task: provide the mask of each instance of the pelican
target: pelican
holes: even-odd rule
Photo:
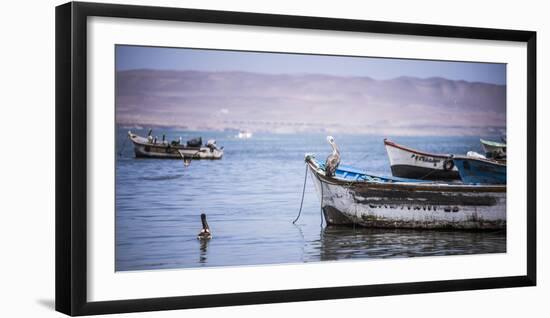
[[[331,145],[333,150],[331,154],[327,157],[325,164],[325,172],[326,176],[334,176],[336,170],[340,163],[340,153],[336,144],[335,143],[334,138],[331,136],[327,136],[327,142]]]
[[[207,240],[212,238],[212,235],[209,228],[208,224],[206,220],[206,216],[203,212],[201,215],[202,228],[198,235],[197,234],[197,239],[202,240]]]

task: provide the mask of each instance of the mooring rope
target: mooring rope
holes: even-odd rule
[[[432,170],[423,176],[417,179],[422,180],[423,180],[427,177],[431,175],[431,174],[436,172],[437,171],[436,169],[432,169]]]
[[[187,168],[191,163],[191,162],[196,155],[200,152],[200,150],[195,152],[191,157],[190,157],[188,162],[186,162],[186,159],[184,155],[177,149],[176,150],[176,151],[180,156],[182,159],[184,163],[184,168]]]
[[[306,162],[305,167],[305,174],[304,179],[303,188],[299,212],[296,218],[292,223],[295,224],[300,217],[302,210],[304,200],[306,185],[307,182],[308,166]]]
[[[321,193],[321,202],[320,207],[321,221],[320,226],[322,229],[323,223],[323,203],[324,193],[322,180],[319,179],[320,183]]]

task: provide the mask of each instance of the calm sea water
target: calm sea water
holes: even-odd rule
[[[293,135],[256,134],[250,139],[238,139],[235,132],[196,132],[168,130],[154,132],[159,135],[166,132],[169,141],[180,136],[184,139],[202,136],[204,141],[213,137],[224,150],[224,159],[217,161],[194,161],[186,169],[181,160],[135,159],[131,143],[126,140],[127,129],[119,128],[117,138],[117,151],[123,149],[116,162],[116,271],[156,269],[312,262],[332,260],[497,253],[506,252],[506,233],[495,233],[368,229],[347,227],[327,227],[322,219],[319,202],[312,183],[308,179],[302,214],[296,225],[292,223],[298,213],[305,173],[304,154],[308,151],[323,160],[331,152],[324,135],[316,134]],[[383,137],[369,136],[334,135],[342,153],[342,163],[356,166],[376,174],[391,175],[389,164],[383,143]],[[465,153],[470,150],[482,152],[479,139],[474,137],[394,137],[397,142],[428,151],[447,153]],[[195,239],[201,228],[200,213],[206,213],[214,238],[206,243]],[[138,134],[145,135],[146,131],[137,129]],[[483,136],[489,139],[499,139],[493,136]]]

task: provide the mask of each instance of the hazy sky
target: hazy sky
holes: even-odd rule
[[[506,64],[488,63],[453,62],[398,59],[333,56],[250,52],[152,47],[118,45],[116,49],[116,70],[147,69],[171,70],[224,71],[240,71],[271,74],[300,73],[327,74],[341,76],[366,76],[381,80],[390,79],[402,76],[408,76],[422,78],[441,77],[453,80],[463,80],[473,82],[481,82],[506,85]]]

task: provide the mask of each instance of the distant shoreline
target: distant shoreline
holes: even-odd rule
[[[307,131],[285,132],[277,132],[262,130],[257,131],[253,130],[245,130],[257,134],[288,135],[293,135],[297,134],[304,135],[325,135],[329,134],[340,135],[361,136],[386,137],[390,136],[411,137],[473,137],[504,136],[506,135],[506,131],[505,127],[491,127],[492,131],[486,129],[488,127],[459,127],[470,133],[457,133],[453,134],[449,130],[447,134],[436,133],[432,133],[428,130],[424,130],[423,133],[412,133],[404,134],[396,132],[365,132],[321,131]],[[118,130],[130,130],[135,131],[153,129],[153,131],[167,131],[190,132],[229,133],[237,134],[244,129],[229,128],[221,129],[201,129],[168,125],[138,124],[133,124],[117,123],[116,125]],[[476,134],[472,129],[480,128],[478,129],[485,128],[484,132]]]

